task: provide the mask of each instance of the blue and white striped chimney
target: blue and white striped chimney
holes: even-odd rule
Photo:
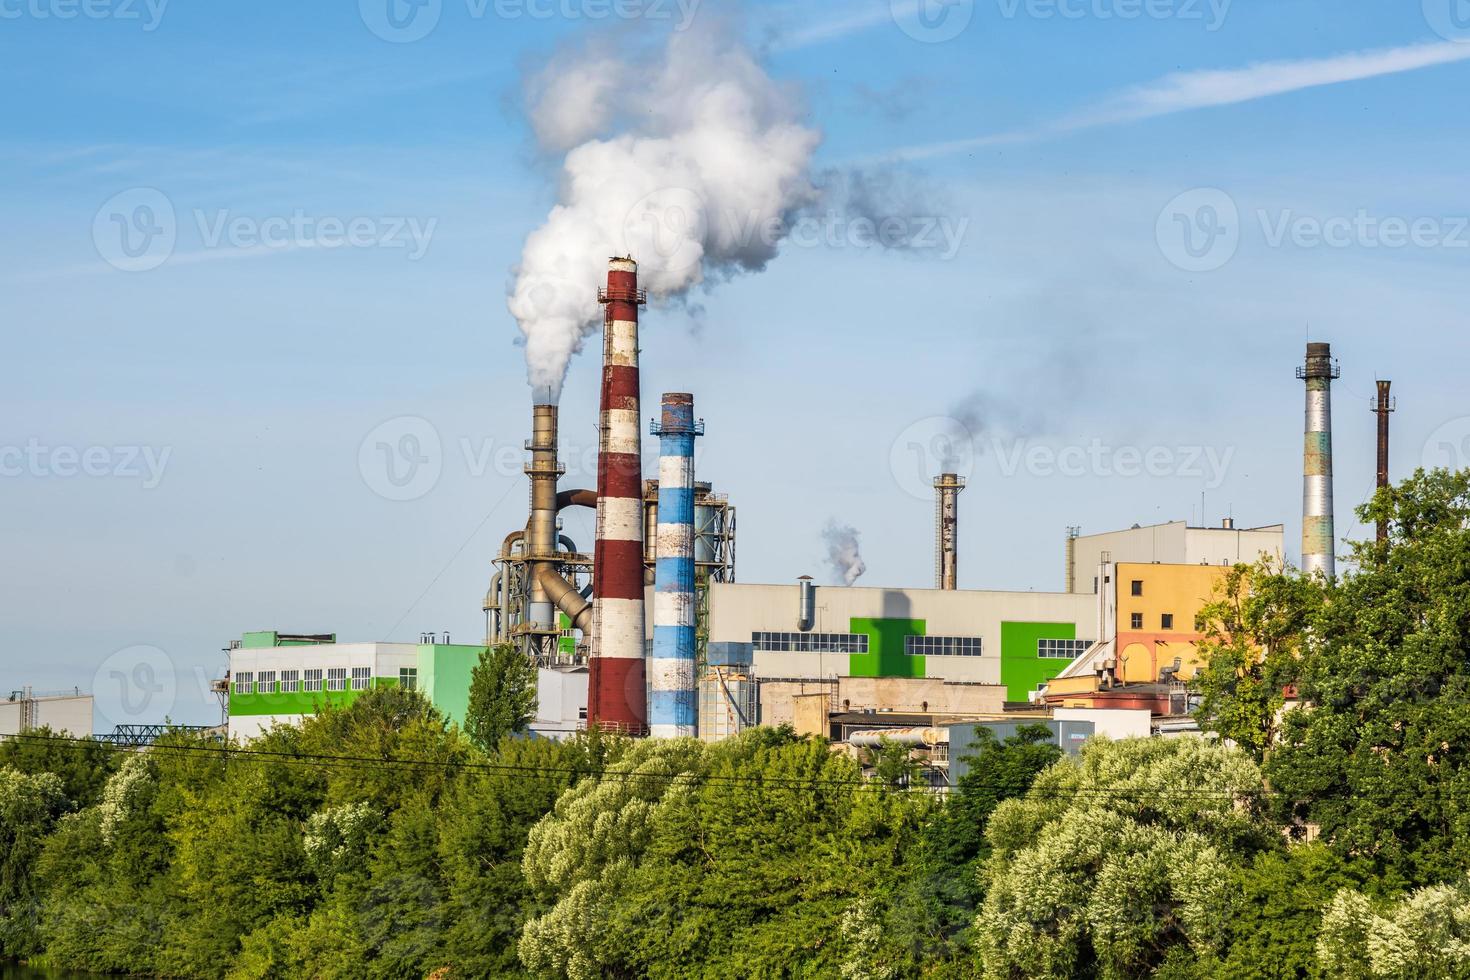
[[[703,423],[694,419],[692,394],[667,392],[662,398],[661,419],[653,423],[651,433],[660,437],[660,449],[653,641],[652,655],[649,667],[649,732],[655,737],[697,736],[697,695],[695,669],[694,451],[694,438],[703,434]]]

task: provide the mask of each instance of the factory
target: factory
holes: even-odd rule
[[[1055,592],[960,590],[958,568],[962,475],[942,472],[934,477],[934,588],[821,587],[808,577],[772,585],[736,581],[736,507],[695,472],[695,442],[707,432],[689,392],[665,392],[647,432],[660,446],[656,479],[642,473],[643,404],[639,368],[639,310],[647,301],[632,257],[614,257],[596,297],[604,312],[596,488],[563,487],[559,447],[560,410],[550,395],[534,399],[526,448],[529,501],[526,523],[507,534],[495,555],[484,601],[484,641],[466,645],[427,635],[412,643],[338,643],[333,634],[252,633],[231,644],[228,707],[230,734],[245,739],[376,687],[418,689],[452,721],[463,722],[472,670],[487,645],[511,644],[537,665],[540,705],[533,732],[561,738],[591,726],[632,736],[725,738],[753,725],[786,724],[860,748],[884,731],[943,762],[951,729],[1043,720],[1062,743],[1083,731],[1142,735],[1188,724],[1188,685],[1199,665],[1197,616],[1233,564],[1285,560],[1284,525],[1200,527],[1177,521],[1085,535],[1070,527],[1064,539],[1062,588]],[[1307,402],[1303,470],[1303,568],[1315,574],[1334,575],[1330,388],[1339,371],[1327,344],[1311,343],[1297,377],[1305,382]],[[564,532],[561,517],[568,508],[589,508],[596,516],[591,553]],[[1380,486],[1386,481],[1387,382],[1380,384]]]

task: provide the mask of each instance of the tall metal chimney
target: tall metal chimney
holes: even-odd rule
[[[532,457],[524,469],[530,480],[530,516],[523,537],[524,546],[526,603],[524,616],[515,631],[524,638],[523,648],[528,655],[544,659],[554,654],[560,630],[557,612],[565,613],[574,628],[588,632],[592,621],[592,608],[558,569],[567,556],[558,552],[558,542],[566,542],[558,530],[558,511],[583,492],[558,493],[558,480],[565,471],[558,458],[558,407],[553,404],[538,404],[533,407],[532,438],[525,444]],[[495,604],[504,615],[506,603],[498,596]],[[509,557],[509,538],[502,557]],[[501,575],[497,589],[503,588],[504,580]]]
[[[1391,380],[1378,380],[1377,385],[1377,397],[1374,411],[1377,416],[1377,462],[1376,485],[1379,490],[1389,487],[1389,416],[1396,408],[1395,400],[1390,396]],[[1388,539],[1388,521],[1381,517],[1376,524],[1376,540],[1381,543]]]
[[[1081,526],[1068,526],[1066,530],[1065,559],[1065,581],[1064,592],[1071,594],[1076,592],[1076,542],[1081,530]]]
[[[645,628],[638,329],[638,310],[647,298],[637,283],[637,264],[629,257],[610,259],[607,286],[599,291],[599,301],[605,308],[596,537],[594,555],[594,621],[589,677],[588,723],[635,736],[647,733],[647,704],[645,684]]]
[[[955,473],[940,475],[934,482],[936,493],[935,510],[936,539],[935,588],[950,591],[957,590],[957,507],[958,495],[966,486],[966,482]]]
[[[1297,377],[1305,381],[1306,393],[1302,538],[1302,570],[1309,574],[1320,572],[1328,578],[1335,577],[1335,541],[1332,475],[1331,402],[1331,382],[1340,376],[1340,370],[1332,357],[1329,343],[1307,343],[1305,366],[1297,368]]]
[[[650,432],[660,438],[660,454],[657,513],[653,645],[649,669],[649,731],[655,737],[693,737],[697,735],[696,642],[694,496],[694,439],[704,433],[703,423],[694,418],[692,394],[667,392],[662,399],[661,418],[653,423]]]

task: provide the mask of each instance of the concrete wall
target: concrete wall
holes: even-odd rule
[[[538,705],[535,719],[531,725],[531,730],[545,737],[560,739],[569,737],[585,727],[588,698],[588,673],[586,667],[564,670],[539,667],[537,683]]]
[[[757,678],[798,679],[874,676],[946,680],[1015,687],[1018,701],[1041,680],[1066,667],[1067,659],[1037,661],[1035,635],[1056,639],[1096,639],[1098,606],[1094,596],[1056,593],[956,591],[819,586],[816,591],[816,622],[813,634],[862,634],[868,637],[867,653],[759,650],[754,653],[754,668]],[[799,588],[795,585],[716,584],[711,587],[709,630],[711,643],[750,643],[755,632],[796,633]],[[905,653],[904,640],[908,636],[979,638],[980,656],[933,654],[912,656]],[[1034,627],[1013,634],[1031,640],[1004,651],[1005,624]]]
[[[63,696],[44,696],[33,699],[34,711],[34,728],[48,727],[55,732],[66,732],[76,736],[85,736],[93,734],[93,698],[89,695],[67,695]],[[0,736],[15,735],[21,733],[22,706],[21,701],[0,701]]]
[[[922,713],[959,716],[998,714],[1003,710],[1005,688],[998,685],[952,683],[936,678],[869,678],[841,677],[833,684],[796,681],[759,681],[760,711],[759,722],[763,725],[796,724],[796,703],[808,700],[810,695],[828,693],[832,696],[831,707],[836,711],[869,709],[882,713]]]
[[[1147,709],[1089,708],[1058,708],[1053,709],[1053,718],[1057,721],[1087,722],[1093,726],[1095,734],[1102,735],[1113,739],[1150,737],[1152,713]]]
[[[1279,559],[1284,553],[1284,529],[1282,525],[1236,529],[1189,527],[1185,521],[1167,523],[1082,536],[1076,540],[1076,563],[1073,582],[1073,592],[1091,593],[1102,553],[1109,552],[1113,562],[1123,563],[1205,564],[1214,565],[1255,562],[1264,553]]]

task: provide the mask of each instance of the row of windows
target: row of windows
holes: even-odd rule
[[[1130,616],[1130,628],[1136,630],[1140,630],[1144,628],[1144,615],[1140,612],[1133,612]],[[1160,629],[1165,630],[1172,630],[1174,627],[1174,617],[1172,613],[1162,613],[1160,619]]]
[[[247,672],[237,672],[232,679],[233,694],[264,694],[331,691],[344,691],[348,689],[349,679],[348,668],[327,668],[325,672],[325,683],[323,669],[318,669]],[[371,682],[371,667],[352,667],[350,671],[350,685],[352,690],[367,690]]]
[[[1093,641],[1087,640],[1039,639],[1037,653],[1039,658],[1072,660],[1083,653],[1091,646]]]
[[[905,653],[910,656],[982,656],[982,640],[978,637],[958,637],[911,635],[905,637]]]
[[[754,632],[751,637],[754,650],[785,652],[805,652],[861,654],[869,652],[869,636],[865,634],[852,634],[785,632]]]

